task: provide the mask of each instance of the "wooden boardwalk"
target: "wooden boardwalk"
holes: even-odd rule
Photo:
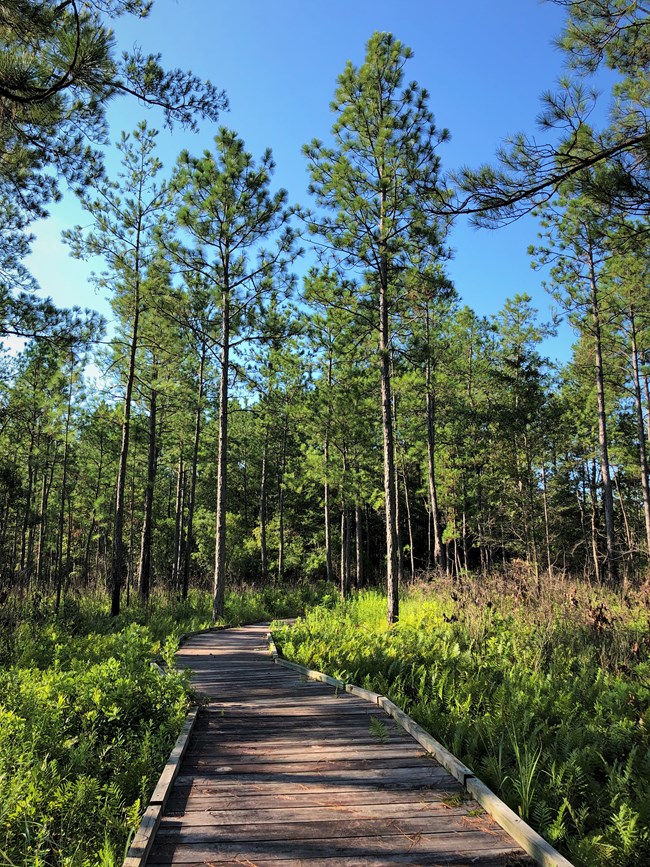
[[[209,697],[209,704],[201,710],[147,861],[147,865],[267,865],[271,867],[294,865],[383,865],[392,864],[508,867],[533,864],[511,838],[468,798],[462,787],[381,709],[357,697],[306,679],[298,673],[274,664],[268,654],[265,626],[255,626],[197,635],[178,652],[179,666],[192,668],[195,690]]]

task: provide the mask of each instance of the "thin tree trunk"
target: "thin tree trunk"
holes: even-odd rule
[[[363,519],[361,506],[359,500],[355,499],[355,536],[356,562],[355,585],[358,590],[362,587],[364,578],[363,571],[363,530],[362,521]]]
[[[400,494],[399,465],[399,450],[397,445],[395,449],[394,466],[395,511],[395,521],[397,533],[397,550],[398,572],[398,580],[400,584],[404,581],[404,553],[402,539],[402,518]],[[396,432],[398,428],[397,419],[397,396],[393,392],[393,421],[394,429]]]
[[[268,447],[269,429],[267,424],[265,428],[262,458],[260,488],[260,505],[259,509],[260,521],[260,546],[261,576],[262,580],[266,585],[269,576],[268,563],[267,536],[267,500],[268,496],[267,492],[268,478]]]
[[[55,610],[58,615],[60,606],[64,579],[63,554],[63,535],[67,486],[69,439],[69,431],[71,412],[74,365],[74,358],[71,354],[67,405],[64,432],[64,443],[62,461],[62,476],[57,545],[56,562],[56,595]]]
[[[195,498],[198,467],[198,459],[202,420],[202,410],[204,387],[204,369],[206,353],[205,340],[201,344],[201,349],[199,369],[199,385],[195,418],[194,438],[190,479],[190,485],[187,509],[187,522],[185,546],[185,554],[183,560],[182,600],[187,599],[189,587],[193,547],[194,543],[193,530],[193,522],[195,507]]]
[[[278,532],[279,536],[278,549],[278,566],[277,575],[278,581],[281,581],[284,575],[285,563],[285,544],[284,521],[284,484],[286,468],[287,434],[288,436],[288,416],[285,415],[283,430],[282,445],[282,451],[280,463],[280,469],[278,495]]]
[[[183,498],[185,474],[183,458],[183,447],[182,442],[179,445],[179,457],[177,469],[177,479],[174,503],[174,527],[172,565],[171,585],[176,591],[179,587],[179,579],[181,567],[182,551]],[[181,595],[183,599],[187,598],[187,593],[183,597],[181,587]]]
[[[230,300],[228,284],[226,279],[222,293],[222,339],[220,373],[221,377],[219,396],[220,401],[219,412],[219,422],[217,471],[216,535],[212,618],[214,622],[224,616],[226,572],[226,512],[227,478],[228,418],[228,396],[230,333]]]
[[[36,578],[36,585],[38,589],[43,586],[46,541],[47,521],[47,508],[54,475],[55,454],[48,466],[49,442],[45,457],[46,462],[43,472],[41,495],[40,513],[39,536],[37,547]]]
[[[593,469],[590,478],[591,519],[591,539],[592,553],[596,580],[599,584],[601,580],[601,570],[598,546],[598,524],[597,501],[595,474],[595,461],[592,462]]]
[[[34,479],[34,473],[33,458],[35,446],[35,438],[33,429],[30,434],[30,441],[26,463],[27,467],[27,488],[25,498],[25,506],[22,525],[20,563],[20,567],[21,571],[26,569],[28,558],[28,542],[31,512],[32,490]]]
[[[341,556],[340,557],[340,594],[343,599],[347,598],[349,594],[350,584],[350,522],[349,509],[346,500],[346,487],[348,483],[349,466],[346,446],[343,446],[343,482],[341,492],[341,522],[340,545]]]
[[[140,284],[139,261],[140,234],[138,230],[136,243],[135,266],[134,309],[130,345],[127,378],[123,407],[120,451],[116,487],[113,540],[111,567],[111,616],[118,616],[120,611],[120,597],[123,580],[124,566],[124,542],[123,538],[125,501],[125,490],[128,462],[132,394],[135,378],[136,360],[139,335],[140,301]]]
[[[435,567],[440,570],[445,569],[444,558],[444,549],[441,542],[442,536],[440,525],[435,468],[436,416],[436,408],[432,366],[429,352],[427,352],[426,367],[426,406],[427,428],[427,475],[430,505],[431,509],[431,526],[433,533],[433,556]],[[427,304],[426,319],[426,330],[427,348],[430,344],[430,325],[428,305]]]
[[[379,232],[381,240],[379,292],[379,344],[381,371],[382,426],[383,438],[386,541],[387,589],[388,604],[387,619],[392,624],[399,619],[399,586],[398,555],[399,543],[396,516],[395,455],[391,390],[391,367],[390,322],[388,290],[388,260],[383,248],[386,244],[383,240],[384,228],[385,192],[381,191],[381,208]]]
[[[552,576],[552,565],[550,543],[549,514],[548,507],[548,495],[547,480],[545,464],[545,460],[542,458],[541,468],[543,507],[545,534],[545,545],[547,565],[547,569],[549,580]]]
[[[327,382],[328,387],[327,408],[327,412],[324,443],[324,471],[325,475],[324,488],[324,520],[325,540],[326,562],[326,576],[328,582],[333,582],[334,578],[333,574],[331,528],[330,501],[329,469],[330,457],[330,432],[331,418],[330,391],[332,384],[332,358],[330,353],[328,359]]]
[[[409,495],[408,490],[407,477],[404,465],[402,465],[402,477],[404,489],[404,494],[406,511],[409,542],[410,572],[412,582],[415,578],[415,563],[414,544],[413,529]]]
[[[104,454],[104,443],[103,436],[100,436],[99,449],[99,460],[97,478],[94,495],[93,506],[90,525],[86,539],[83,562],[82,573],[82,584],[87,587],[90,568],[90,553],[93,535],[97,526],[96,513],[96,506],[101,488]]]
[[[650,375],[644,374],[643,378],[645,397],[646,414],[645,419],[646,438],[650,443]]]
[[[151,580],[153,504],[157,464],[157,400],[158,394],[156,386],[157,382],[157,364],[154,359],[150,394],[147,469],[147,477],[145,489],[144,507],[139,564],[138,583],[140,598],[145,603],[149,601]]]
[[[636,326],[634,312],[631,308],[629,312],[631,327],[631,349],[634,393],[637,425],[637,433],[639,444],[639,459],[646,541],[646,549],[647,557],[650,557],[650,496],[648,459],[646,447],[639,363]]]
[[[600,313],[598,291],[593,256],[590,249],[589,256],[591,297],[594,332],[599,441],[601,460],[601,472],[603,484],[603,508],[605,523],[607,555],[607,576],[610,587],[616,583],[615,535],[613,495],[609,461],[609,453],[606,414]]]
[[[349,594],[349,540],[350,536],[349,531],[349,511],[346,504],[342,502],[341,515],[340,540],[340,563],[339,578],[340,594],[342,599],[346,599]]]

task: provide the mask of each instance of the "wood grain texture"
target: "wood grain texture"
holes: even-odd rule
[[[510,867],[534,863],[443,767],[377,704],[369,704],[363,690],[357,694],[309,677],[309,673],[275,663],[267,650],[265,626],[198,634],[189,638],[178,653],[178,665],[192,669],[194,689],[209,700],[199,713],[146,863],[150,865],[215,865],[219,864],[270,865],[346,865],[429,864],[483,867]]]

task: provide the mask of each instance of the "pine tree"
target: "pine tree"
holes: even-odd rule
[[[202,275],[220,309],[219,360],[219,418],[218,425],[216,531],[213,601],[213,620],[223,616],[226,582],[226,514],[228,447],[229,383],[232,369],[233,344],[237,345],[250,323],[249,315],[257,299],[269,290],[271,277],[286,266],[287,258],[292,256],[294,236],[288,225],[290,213],[286,207],[287,194],[283,189],[272,195],[269,188],[274,165],[270,151],[266,151],[257,166],[237,134],[223,127],[216,137],[214,153],[207,151],[200,157],[192,157],[186,151],[179,157],[174,184],[181,203],[176,217],[182,233],[181,242],[171,245],[170,250],[183,269]]]
[[[100,286],[106,286],[113,291],[112,303],[124,333],[124,339],[115,344],[119,353],[127,346],[126,368],[124,374],[124,394],[121,427],[121,448],[116,483],[111,581],[111,614],[118,615],[125,567],[124,550],[125,489],[127,473],[132,402],[141,337],[141,319],[145,308],[146,278],[156,253],[154,229],[162,211],[168,202],[168,195],[165,185],[158,182],[157,177],[162,167],[155,153],[157,132],[140,123],[132,136],[123,133],[118,147],[122,154],[122,168],[116,181],[108,180],[98,187],[97,195],[81,195],[81,205],[94,217],[95,227],[88,231],[79,226],[65,234],[75,256],[81,258],[102,255],[106,264],[106,271],[96,278]]]
[[[400,291],[397,275],[420,252],[440,249],[443,229],[435,214],[440,201],[441,183],[436,147],[449,136],[446,130],[439,131],[427,106],[428,94],[415,83],[404,84],[404,65],[413,53],[389,33],[375,33],[369,40],[364,64],[357,69],[350,61],[339,78],[332,107],[336,117],[332,130],[334,146],[329,148],[317,139],[304,148],[312,178],[311,190],[324,214],[311,217],[311,230],[323,237],[331,248],[334,261],[355,267],[375,310],[381,378],[381,411],[384,448],[384,484],[387,554],[388,620],[393,623],[398,617],[398,529],[396,521],[395,452],[391,384],[392,350],[392,321],[398,309]]]

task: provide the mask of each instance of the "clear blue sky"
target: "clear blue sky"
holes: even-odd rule
[[[437,124],[450,129],[452,140],[440,150],[444,169],[489,162],[506,135],[522,130],[534,132],[540,92],[551,87],[564,70],[564,56],[551,44],[562,28],[563,11],[551,3],[534,0],[468,0],[456,2],[437,0],[279,0],[156,0],[151,17],[141,22],[123,20],[116,23],[117,44],[126,49],[137,43],[147,52],[161,52],[166,66],[188,68],[226,90],[231,105],[220,121],[238,131],[255,157],[271,146],[277,163],[276,184],[288,189],[291,202],[307,203],[308,178],[300,147],[314,137],[327,139],[333,119],[329,107],[338,75],[348,59],[361,64],[366,41],[375,30],[389,31],[415,51],[406,69],[406,77],[427,88]],[[543,316],[548,317],[549,300],[540,283],[544,275],[531,270],[526,247],[535,240],[536,220],[527,218],[497,231],[471,229],[463,219],[454,230],[450,241],[456,253],[448,268],[462,299],[480,314],[497,313],[508,296],[525,291],[532,295]],[[88,266],[70,259],[59,235],[65,227],[88,220],[69,193],[52,211],[50,219],[35,226],[37,238],[29,264],[44,289],[58,304],[89,306],[108,314],[108,305],[87,282]],[[161,157],[169,171],[181,147],[196,153],[210,147],[215,130],[205,123],[199,134],[161,132]],[[110,106],[111,138],[118,139],[121,129],[131,130],[142,117],[155,127],[161,118],[131,100],[119,99]],[[570,334],[565,328],[559,338],[546,342],[545,352],[566,359]]]

